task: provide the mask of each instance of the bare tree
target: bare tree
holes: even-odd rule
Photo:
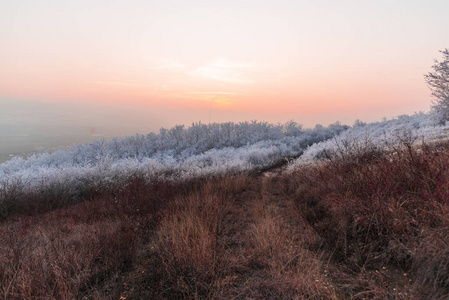
[[[433,72],[429,72],[428,74],[424,75],[428,86],[432,90],[433,102],[432,108],[437,115],[438,121],[442,123],[449,120],[449,51],[446,47],[446,50],[440,51],[443,55],[443,60],[441,61],[435,60],[433,67],[432,65]]]

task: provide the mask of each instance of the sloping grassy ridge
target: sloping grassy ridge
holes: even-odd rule
[[[6,218],[0,227],[0,294],[3,299],[181,299],[443,299],[449,295],[449,143],[417,144],[405,140],[400,144],[381,151],[372,144],[344,144],[335,152],[325,154],[322,161],[288,170],[273,169],[258,173],[242,173],[227,177],[176,182],[172,181],[148,181],[136,175],[117,187],[89,193],[88,200],[65,207],[27,210]]]

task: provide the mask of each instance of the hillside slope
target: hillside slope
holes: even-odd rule
[[[0,297],[11,299],[38,298],[70,299],[74,298],[113,299],[246,299],[437,299],[447,297],[449,290],[449,257],[446,252],[449,241],[449,143],[443,142],[409,144],[405,141],[386,150],[373,147],[354,147],[349,142],[340,151],[325,157],[319,163],[302,165],[288,170],[275,169],[264,173],[244,173],[218,178],[206,178],[183,181],[149,181],[137,174],[122,185],[92,192],[89,201],[44,212],[37,209],[8,218],[0,224],[0,238],[5,242],[0,245]]]

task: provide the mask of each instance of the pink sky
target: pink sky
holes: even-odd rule
[[[428,110],[431,102],[429,92],[422,75],[429,72],[434,58],[439,58],[438,50],[449,47],[449,1],[272,1],[132,1],[5,1],[0,4],[0,98],[13,98],[39,101],[101,103],[110,106],[124,105],[151,112],[166,109],[185,110],[184,119],[172,120],[168,123],[199,121],[193,111],[223,110],[238,113],[239,117],[263,118],[271,121],[291,119],[309,126],[339,121],[350,123],[357,119],[368,121]]]

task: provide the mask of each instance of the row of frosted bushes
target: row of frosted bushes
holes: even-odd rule
[[[201,124],[194,124],[190,127],[176,126],[170,129],[161,129],[159,134],[138,135],[117,139],[96,141],[53,152],[34,155],[26,159],[16,158],[0,165],[0,200],[13,192],[29,192],[56,189],[55,187],[76,198],[87,189],[92,190],[105,188],[120,184],[135,175],[143,176],[150,180],[184,180],[201,177],[216,176],[252,169],[268,165],[286,156],[301,154],[310,145],[333,137],[348,129],[348,126],[337,123],[325,127],[317,126],[312,129],[304,129],[298,124],[291,122],[284,124],[271,124],[264,122],[243,122],[245,123]]]
[[[337,154],[342,151],[349,151],[345,145],[353,145],[350,147],[364,147],[368,144],[375,145],[378,151],[388,150],[397,145],[405,143],[413,144],[416,140],[427,141],[446,139],[449,135],[449,124],[439,125],[436,124],[431,114],[421,113],[417,113],[413,115],[403,115],[393,119],[370,123],[369,124],[358,121],[352,127],[331,139],[325,140],[314,144],[307,148],[301,156],[290,164],[289,168],[293,168],[306,164],[311,164]]]
[[[427,140],[447,137],[448,126],[435,126],[428,114],[420,113],[412,116],[401,116],[397,118],[368,124],[358,121],[351,127],[337,123],[325,127],[318,125],[312,129],[304,129],[298,123],[272,124],[264,122],[256,122],[209,124],[198,123],[186,128],[182,126],[176,126],[170,129],[161,129],[159,134],[138,135],[117,139],[96,141],[53,152],[34,155],[26,159],[16,158],[0,165],[0,201],[12,193],[50,190],[57,186],[72,198],[79,198],[86,189],[91,190],[106,188],[120,184],[135,175],[143,176],[149,180],[181,180],[224,175],[266,166],[274,163],[287,156],[301,156],[291,164],[292,167],[316,161],[338,151],[343,142],[369,142],[378,146],[379,150],[402,139],[419,137]]]

